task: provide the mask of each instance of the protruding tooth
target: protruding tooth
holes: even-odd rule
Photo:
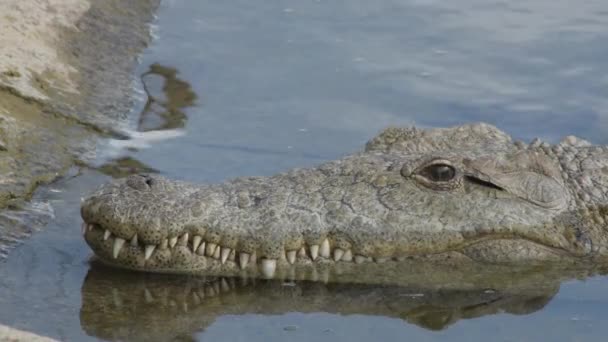
[[[336,248],[334,251],[334,261],[340,261],[343,256],[345,252],[341,249],[340,248]]]
[[[206,255],[211,257],[213,256],[217,245],[215,243],[211,243],[211,242],[207,244],[206,251]]]
[[[330,247],[328,239],[325,239],[322,243],[320,248],[319,255],[324,258],[329,258],[331,253],[330,252]]]
[[[306,252],[305,247],[301,247],[298,251],[298,257],[303,258],[307,257],[307,256]]]
[[[187,245],[189,238],[189,233],[184,233],[179,239],[179,241],[180,245],[184,246],[188,246]]]
[[[138,246],[138,238],[137,234],[134,234],[131,240],[130,241],[130,245],[136,247]]]
[[[242,252],[239,254],[240,265],[241,269],[245,269],[247,266],[249,262],[250,258],[250,254]]]
[[[342,256],[341,260],[347,262],[351,262],[353,258],[352,253],[353,252],[349,249],[345,251],[343,256]]]
[[[222,247],[221,250],[221,263],[224,264],[227,260],[231,252],[231,249],[227,247]]]
[[[360,255],[356,255],[355,258],[355,263],[360,264],[366,261],[367,259],[367,257]]]
[[[94,229],[94,225],[92,224],[88,224],[87,227],[88,230],[91,231]]]
[[[323,268],[321,272],[321,279],[326,285],[329,281],[330,276],[329,269],[327,268]]]
[[[263,259],[261,263],[261,270],[263,275],[267,278],[273,278],[275,273],[276,267],[276,259]]]
[[[196,234],[193,238],[193,251],[198,251],[198,247],[199,247],[202,241],[202,237],[197,235]]]
[[[106,229],[104,233],[104,235],[103,239],[106,240],[112,235],[110,231]]]
[[[196,251],[197,254],[201,256],[204,256],[205,254],[205,250],[206,244],[203,240],[202,244],[200,244]]]
[[[148,260],[150,258],[156,247],[156,245],[147,245],[145,248],[145,260]]]
[[[117,237],[116,237],[114,241],[113,250],[113,258],[116,259],[125,242],[125,240],[121,238]]]
[[[296,259],[296,253],[298,253],[294,250],[290,251],[289,250],[286,254],[288,262],[293,265],[295,263]]]
[[[230,261],[235,262],[236,258],[236,251],[233,249],[230,253],[228,259]]]
[[[176,247],[174,246],[177,244],[178,238],[176,237],[171,237],[169,240],[169,244],[170,248]]]
[[[319,278],[318,272],[316,267],[315,266],[312,270],[310,279],[315,282],[316,282],[320,279]]]
[[[203,242],[196,250],[196,254],[205,256],[205,243]]]
[[[168,247],[168,238],[167,240],[166,238],[162,240],[160,245],[160,249],[162,250],[166,250]]]
[[[87,225],[84,221],[81,226],[81,232],[83,236],[86,234],[87,230]]]
[[[311,245],[310,247],[310,251],[311,257],[313,261],[317,259],[319,250],[319,245]]]
[[[213,255],[213,259],[214,258],[219,260],[221,255],[221,250],[220,246],[217,246]]]

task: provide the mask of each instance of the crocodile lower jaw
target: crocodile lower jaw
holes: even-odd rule
[[[95,253],[102,261],[119,267],[136,270],[170,273],[193,273],[202,272],[212,275],[238,275],[244,272],[256,273],[266,278],[274,278],[277,267],[306,266],[317,264],[352,263],[359,264],[367,262],[383,263],[390,261],[401,261],[409,257],[379,258],[361,255],[353,255],[352,250],[345,250],[338,248],[331,248],[329,240],[325,239],[320,245],[306,245],[297,250],[285,250],[279,259],[270,259],[257,256],[256,253],[248,253],[219,245],[205,240],[201,236],[185,233],[180,236],[169,239],[165,239],[159,244],[152,244],[146,245],[140,242],[136,234],[129,240],[116,236],[109,231],[96,224],[82,223],[82,234]]]

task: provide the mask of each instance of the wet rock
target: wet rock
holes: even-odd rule
[[[150,40],[149,25],[159,1],[138,0],[132,1],[108,0],[5,0],[0,2],[0,112],[0,210],[10,210],[10,204],[29,199],[38,186],[52,181],[65,174],[71,166],[86,164],[95,157],[96,142],[99,137],[124,130],[128,123],[128,114],[133,103],[132,88],[137,56]],[[0,250],[5,250],[27,236],[31,230],[20,226],[5,225],[0,221],[0,236],[19,236],[7,242],[0,240]]]

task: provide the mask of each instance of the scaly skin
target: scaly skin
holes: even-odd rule
[[[214,185],[194,185],[153,175],[137,175],[105,184],[81,204],[85,240],[101,260],[120,267],[153,272],[191,273],[226,276],[245,274],[273,278],[276,272],[298,272],[324,268],[356,270],[358,264],[369,262],[386,263],[380,268],[390,274],[404,258],[413,258],[490,263],[596,263],[606,260],[608,243],[606,224],[608,180],[608,150],[570,136],[555,146],[536,141],[529,145],[512,142],[510,136],[488,124],[475,124],[443,129],[388,128],[368,143],[364,151],[309,169],[297,169],[270,177],[245,177]]]

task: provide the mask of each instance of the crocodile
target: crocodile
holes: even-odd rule
[[[138,174],[108,182],[93,192],[81,205],[84,238],[98,259],[112,265],[132,270],[222,276],[283,277],[290,274],[319,274],[318,270],[330,269],[330,275],[386,282],[406,271],[398,265],[405,260],[429,260],[457,265],[463,263],[520,265],[553,264],[599,264],[608,260],[608,149],[570,135],[555,145],[536,139],[529,144],[513,140],[510,135],[489,124],[476,123],[446,128],[420,129],[412,127],[388,127],[368,142],[364,150],[314,167],[294,169],[271,176],[242,177],[216,184],[193,184],[156,175]]]

